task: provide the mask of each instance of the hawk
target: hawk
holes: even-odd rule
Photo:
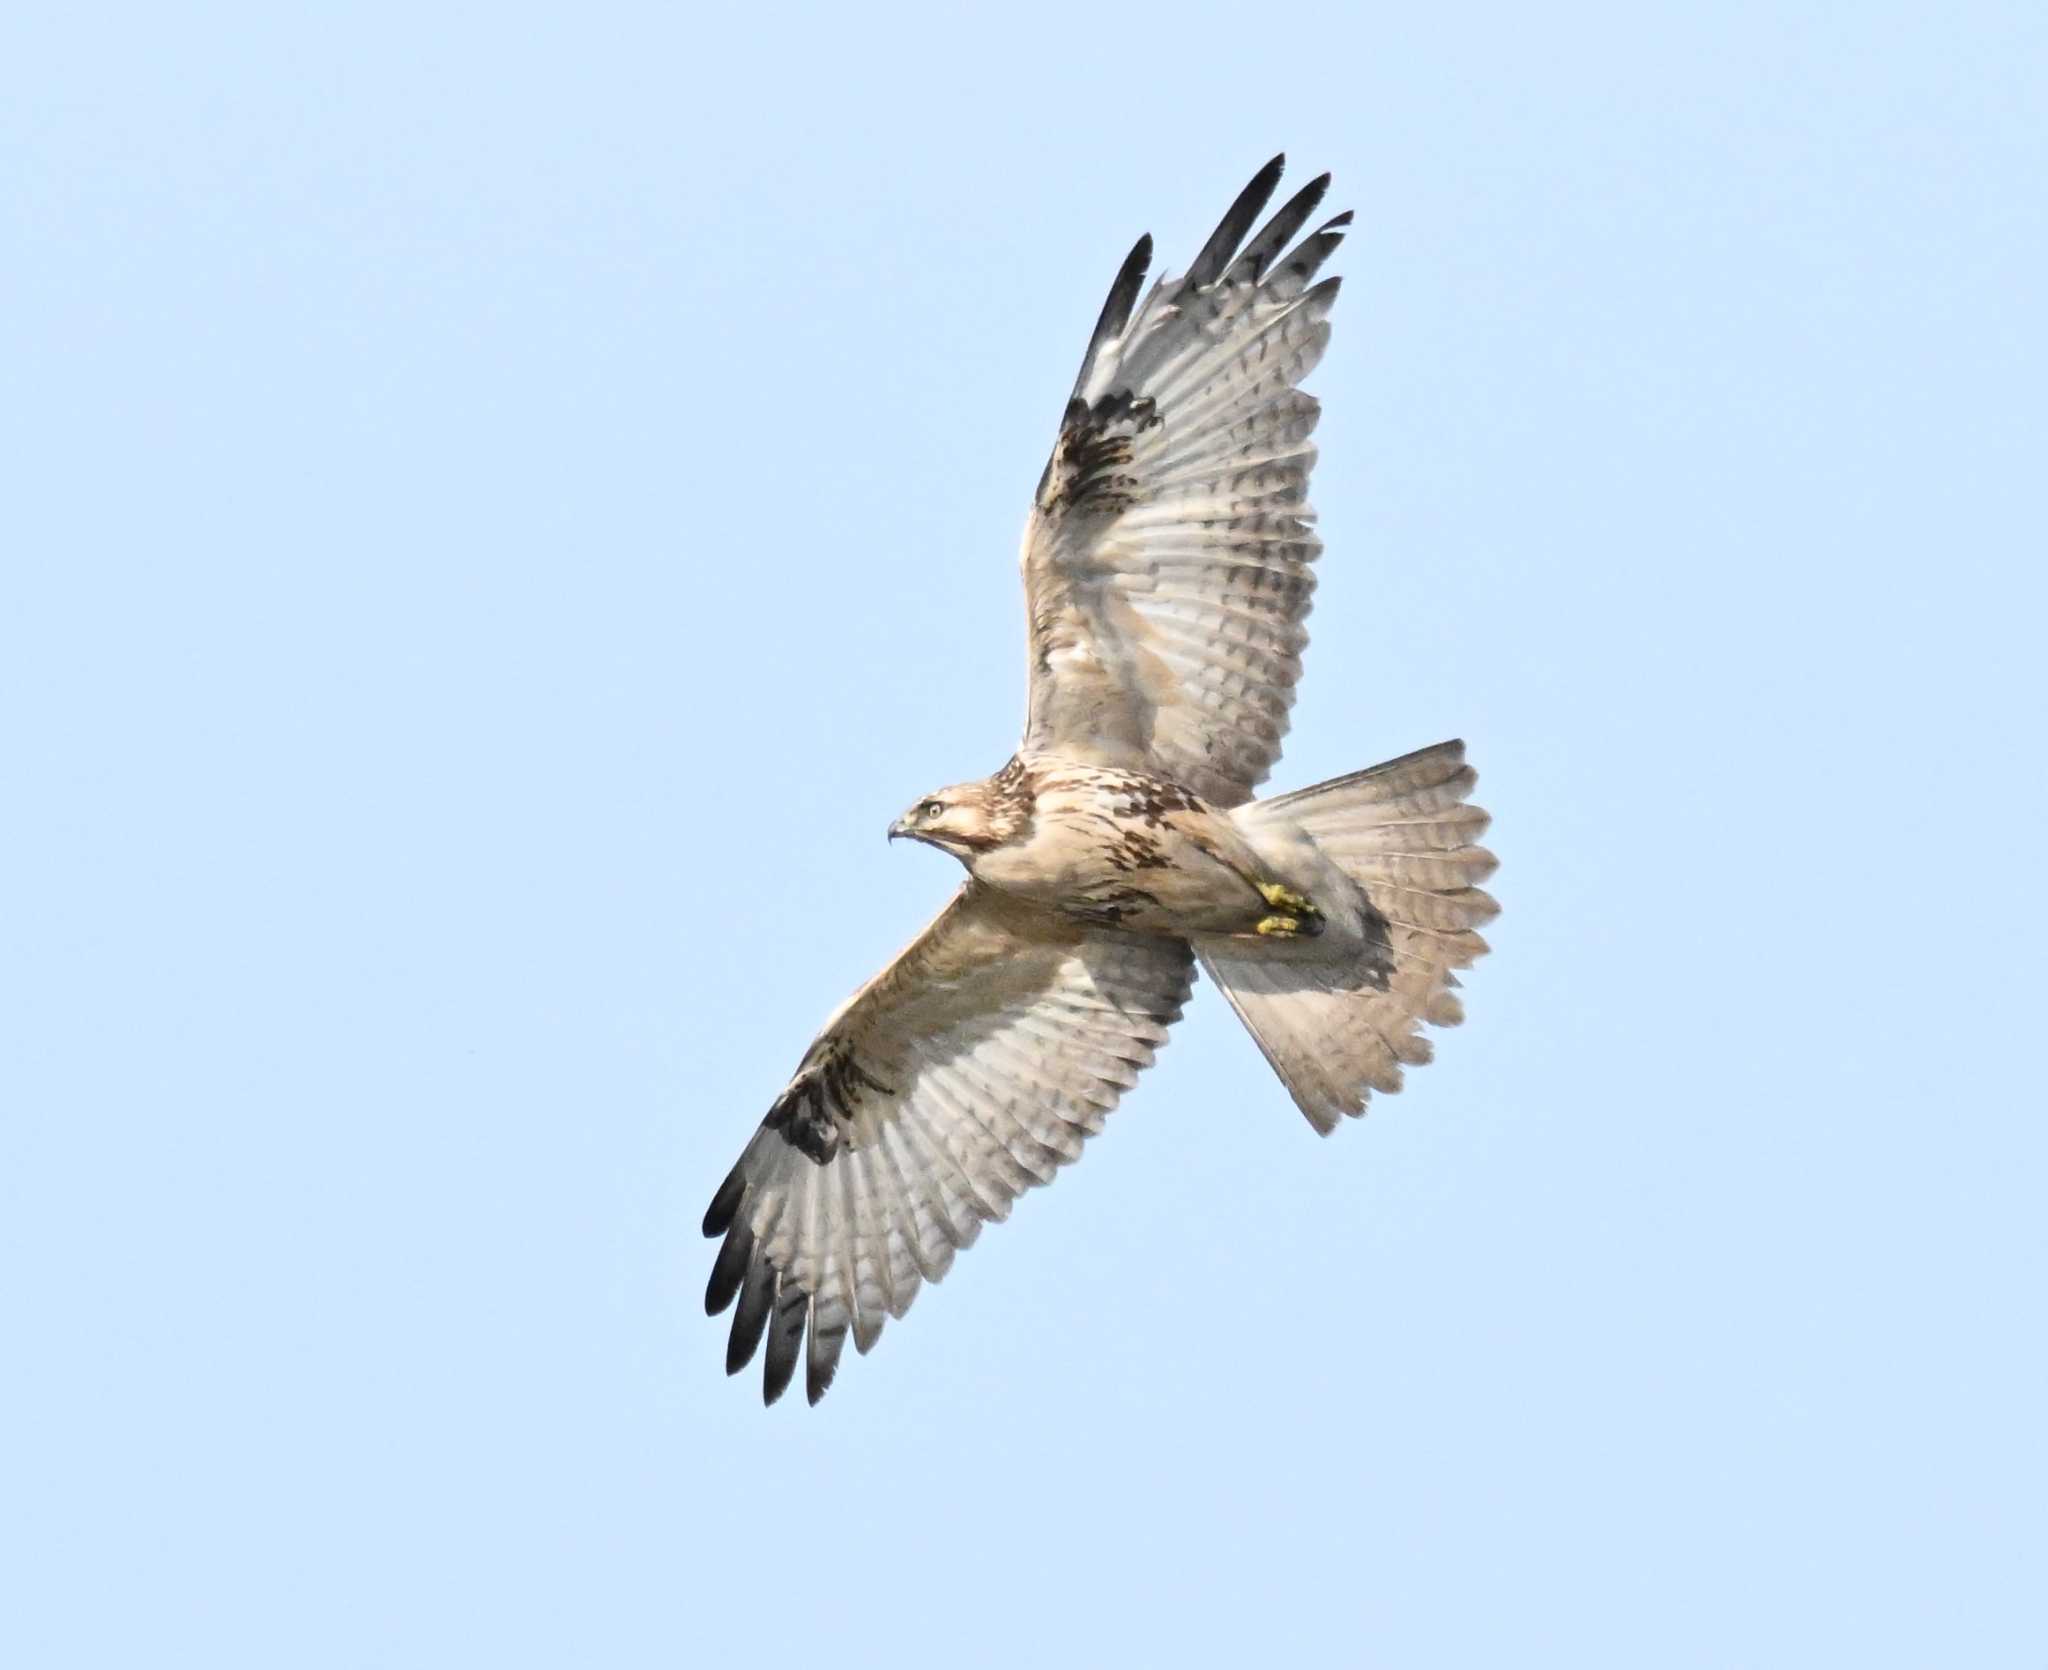
[[[1254,230],[1283,172],[1277,156],[1242,191],[1184,274],[1145,285],[1152,240],[1142,237],[1119,269],[1086,350],[1029,513],[1020,556],[1028,613],[1028,719],[1016,754],[994,775],[924,795],[888,831],[953,854],[969,877],[935,921],[826,1023],[711,1202],[703,1231],[722,1240],[705,1295],[711,1315],[733,1306],[727,1372],[743,1369],[765,1342],[764,1400],[775,1402],[803,1357],[811,1403],[831,1385],[848,1334],[862,1353],[1017,1197],[1073,1160],[1166,1040],[1201,965],[1219,986],[1312,1126],[1324,1134],[1432,1055],[1419,1027],[1460,1021],[1456,972],[1487,950],[1476,930],[1497,908],[1479,885],[1494,868],[1462,743],[1454,741],[1275,799],[1250,798],[1277,760],[1299,676],[1319,546],[1306,496],[1319,403],[1298,386],[1323,354],[1340,279],[1317,276],[1343,238],[1348,211],[1300,237],[1330,183],[1318,176]]]

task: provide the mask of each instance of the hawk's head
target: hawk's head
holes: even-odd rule
[[[993,780],[983,780],[938,790],[920,799],[889,827],[889,838],[907,837],[938,847],[970,864],[975,856],[1007,843],[1025,822],[1029,812]]]

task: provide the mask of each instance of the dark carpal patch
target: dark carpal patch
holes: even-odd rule
[[[893,1094],[893,1088],[876,1078],[864,1068],[851,1049],[842,1045],[829,1051],[820,1069],[829,1092],[841,1107],[849,1110],[857,1104],[863,1090],[885,1095]]]
[[[806,1068],[775,1102],[762,1122],[766,1128],[777,1131],[783,1139],[819,1165],[831,1161],[850,1131],[854,1113],[866,1093],[893,1094],[893,1088],[870,1073],[843,1041],[836,1041],[821,1060]]]
[[[1109,514],[1129,507],[1140,484],[1125,468],[1131,463],[1134,436],[1163,422],[1154,401],[1122,388],[1088,403],[1076,398],[1069,401],[1058,440],[1039,483],[1036,500],[1039,510],[1049,515],[1062,510]]]
[[[762,1122],[766,1128],[777,1131],[785,1141],[819,1164],[827,1163],[836,1153],[842,1139],[839,1124],[826,1103],[826,1087],[816,1072],[806,1072],[777,1099]]]

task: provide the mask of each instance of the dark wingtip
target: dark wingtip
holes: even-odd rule
[[[703,1218],[702,1232],[708,1239],[725,1234],[731,1224],[746,1188],[742,1164],[734,1167],[717,1191]]]
[[[726,1373],[735,1374],[753,1359],[772,1308],[779,1282],[771,1266],[762,1258],[749,1266],[729,1335],[726,1356]]]
[[[1116,310],[1112,331],[1121,331],[1127,324],[1138,293],[1150,269],[1154,253],[1154,242],[1151,234],[1147,231],[1136,241],[1120,269],[1109,300]],[[1104,319],[1108,320],[1110,308],[1106,305]]]
[[[1153,239],[1149,232],[1140,236],[1120,267],[1099,317],[1091,343],[1091,349],[1105,339],[1123,330],[1127,323],[1153,258]]]
[[[792,1379],[804,1333],[809,1299],[800,1291],[792,1290],[778,1295],[767,1337],[763,1385],[763,1405],[772,1405],[783,1395]]]
[[[1153,240],[1147,232],[1139,238],[1120,267],[1091,334],[1070,399],[1070,407],[1086,384],[1104,342],[1123,331],[1128,323],[1152,260]]]
[[[1232,280],[1247,276],[1255,283],[1262,280],[1274,261],[1285,249],[1320,203],[1333,179],[1326,171],[1310,181],[1290,198],[1249,241],[1232,266],[1228,275]]]
[[[1256,173],[1236,198],[1187,271],[1184,281],[1189,287],[1199,289],[1212,283],[1223,274],[1252,225],[1270,198],[1285,167],[1285,152],[1276,155]]]
[[[729,1305],[737,1294],[751,1262],[754,1237],[746,1223],[736,1223],[729,1232],[717,1255],[705,1292],[706,1315],[717,1315]]]

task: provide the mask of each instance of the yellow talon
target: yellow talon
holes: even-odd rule
[[[1324,931],[1325,923],[1322,912],[1309,898],[1278,883],[1257,883],[1257,890],[1275,912],[1256,923],[1256,932],[1262,935],[1281,937],[1316,937]]]

